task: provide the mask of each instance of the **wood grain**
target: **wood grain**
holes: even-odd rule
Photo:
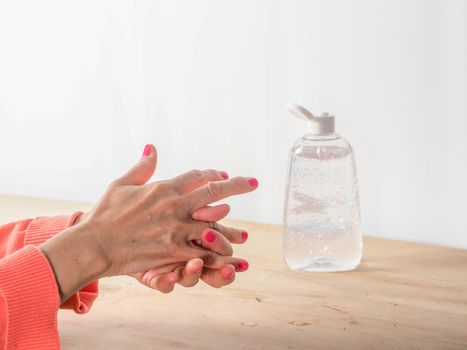
[[[364,261],[356,271],[337,273],[315,273],[295,272],[288,269],[281,258],[281,230],[279,226],[233,221],[225,222],[245,229],[251,234],[247,244],[235,247],[236,255],[250,260],[250,271],[239,274],[233,285],[216,290],[203,284],[189,289],[177,286],[175,293],[164,295],[143,287],[127,276],[101,280],[100,295],[91,312],[85,315],[76,315],[68,311],[59,311],[59,326],[63,349],[467,349],[467,250],[449,248],[367,237],[364,242]],[[36,215],[50,215],[67,213],[77,209],[86,210],[90,208],[89,204],[5,196],[0,196],[0,217],[5,221]]]

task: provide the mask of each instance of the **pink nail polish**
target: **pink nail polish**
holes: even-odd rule
[[[237,269],[238,267],[239,271],[246,271],[249,267],[249,266],[248,262],[244,261],[242,261],[237,264]]]
[[[229,179],[229,174],[228,176],[227,172],[223,171],[221,171],[221,175],[225,181],[226,180]]]
[[[241,231],[241,236],[243,240],[247,240],[248,238],[248,233],[245,231]]]
[[[149,156],[151,154],[152,148],[151,150],[151,145],[148,144],[144,147],[143,156]]]
[[[205,236],[206,237],[204,237],[207,242],[212,243],[216,240],[216,236],[214,232],[212,231],[208,231]]]
[[[249,185],[253,187],[257,187],[258,185],[258,180],[255,178],[249,178],[248,181]]]

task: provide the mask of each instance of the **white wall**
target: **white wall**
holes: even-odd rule
[[[465,1],[374,1],[303,1],[293,0],[221,1],[67,1],[33,0],[0,2],[0,193],[18,194],[95,201],[109,182],[137,160],[146,141],[158,145],[160,158],[157,178],[165,178],[192,168],[216,167],[232,173],[259,177],[261,187],[257,193],[230,201],[233,205],[231,217],[273,223],[281,222],[288,149],[305,128],[284,111],[286,101],[297,101],[317,111],[326,110],[336,114],[338,131],[349,139],[355,148],[360,176],[364,231],[372,235],[436,243],[467,248],[467,70],[467,6]]]

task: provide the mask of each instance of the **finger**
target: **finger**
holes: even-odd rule
[[[249,268],[249,263],[245,259],[234,257],[222,257],[216,256],[218,257],[207,257],[209,258],[203,260],[205,260],[203,272],[205,268],[216,269],[220,269],[227,265],[231,265],[235,267],[235,272],[244,272],[248,270]],[[211,263],[206,263],[206,260],[208,260],[211,259],[215,262]],[[224,265],[221,265],[222,262],[224,262]],[[218,261],[215,260],[218,259]]]
[[[248,270],[249,269],[249,265],[248,261],[245,260],[240,258],[232,257],[231,257],[229,261],[229,264],[233,265],[235,267],[235,271],[238,272],[244,272]]]
[[[231,256],[220,255],[212,251],[200,248],[195,246],[191,248],[188,248],[187,252],[188,256],[197,257],[203,260],[203,266],[214,269],[219,269],[223,267],[229,263],[231,259]]]
[[[175,283],[178,281],[179,277],[178,273],[174,272],[171,272],[156,276],[150,281],[150,282],[149,286],[154,289],[156,289],[165,294],[170,292],[173,291]]]
[[[219,232],[231,243],[239,244],[244,243],[248,240],[248,235],[247,231],[231,227],[228,227],[220,224],[216,222],[211,222],[211,227],[215,230]]]
[[[250,192],[254,190],[258,187],[258,181],[254,178],[236,177],[229,180],[223,181],[210,182],[194,190],[186,195],[187,202],[193,208],[197,209],[231,196]]]
[[[193,237],[192,241],[193,245],[195,240],[197,242],[201,241],[201,245],[196,244],[201,248],[204,248],[212,252],[225,256],[230,256],[234,253],[231,245],[229,241],[220,233],[212,229],[207,228],[202,231],[200,236]]]
[[[177,192],[181,194],[185,194],[190,192],[195,189],[211,181],[219,181],[226,180],[230,177],[228,175],[225,171],[220,171],[211,169],[203,170],[197,170],[195,169],[180,175],[171,180],[172,183]]]
[[[227,204],[221,204],[216,206],[207,206],[200,208],[196,210],[192,213],[192,218],[195,220],[211,222],[219,221],[227,216],[230,210],[230,206]]]
[[[118,185],[140,185],[144,184],[151,178],[154,173],[156,168],[157,158],[157,152],[155,146],[151,144],[145,146],[141,159],[125,174],[115,180],[114,183]]]
[[[152,268],[147,270],[146,271],[133,274],[131,275],[134,277],[144,284],[148,286],[149,286],[149,282],[157,275],[161,275],[165,273],[170,272],[174,270],[178,267],[182,265],[184,265],[184,263],[176,262],[178,263],[173,263],[162,266],[156,268]]]
[[[179,267],[176,272],[178,272],[180,278],[177,283],[185,287],[191,287],[195,286],[198,282],[201,276],[203,269],[203,259],[192,259],[183,267]]]
[[[211,269],[207,268],[203,269],[203,274],[202,272],[201,278],[204,282],[210,286],[215,288],[219,288],[227,285],[231,283],[235,280],[235,267],[229,264],[225,266],[220,269]]]
[[[248,270],[249,268],[249,262],[244,259],[236,257],[229,257],[225,260],[227,261],[226,265],[231,265],[235,268],[235,272],[244,272]]]

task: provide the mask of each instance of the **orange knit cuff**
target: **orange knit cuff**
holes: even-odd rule
[[[83,212],[76,212],[71,215],[65,215],[49,217],[38,217],[31,221],[28,227],[26,232],[24,246],[29,244],[37,246],[46,241],[55,235],[68,228],[72,226],[76,220]]]
[[[57,234],[73,225],[82,212],[76,212],[71,215],[65,215],[49,217],[38,217],[31,221],[28,227],[25,237],[25,244],[39,245]],[[98,295],[98,281],[94,281],[73,295],[60,306],[61,309],[73,309],[76,313],[80,314],[88,312]]]
[[[0,299],[3,299],[3,307],[6,313],[0,316],[6,324],[6,329],[4,329],[3,344],[0,343],[0,348],[15,349],[59,349],[59,339],[57,327],[57,313],[59,305],[59,294],[53,272],[47,259],[37,247],[27,246],[0,260]]]

